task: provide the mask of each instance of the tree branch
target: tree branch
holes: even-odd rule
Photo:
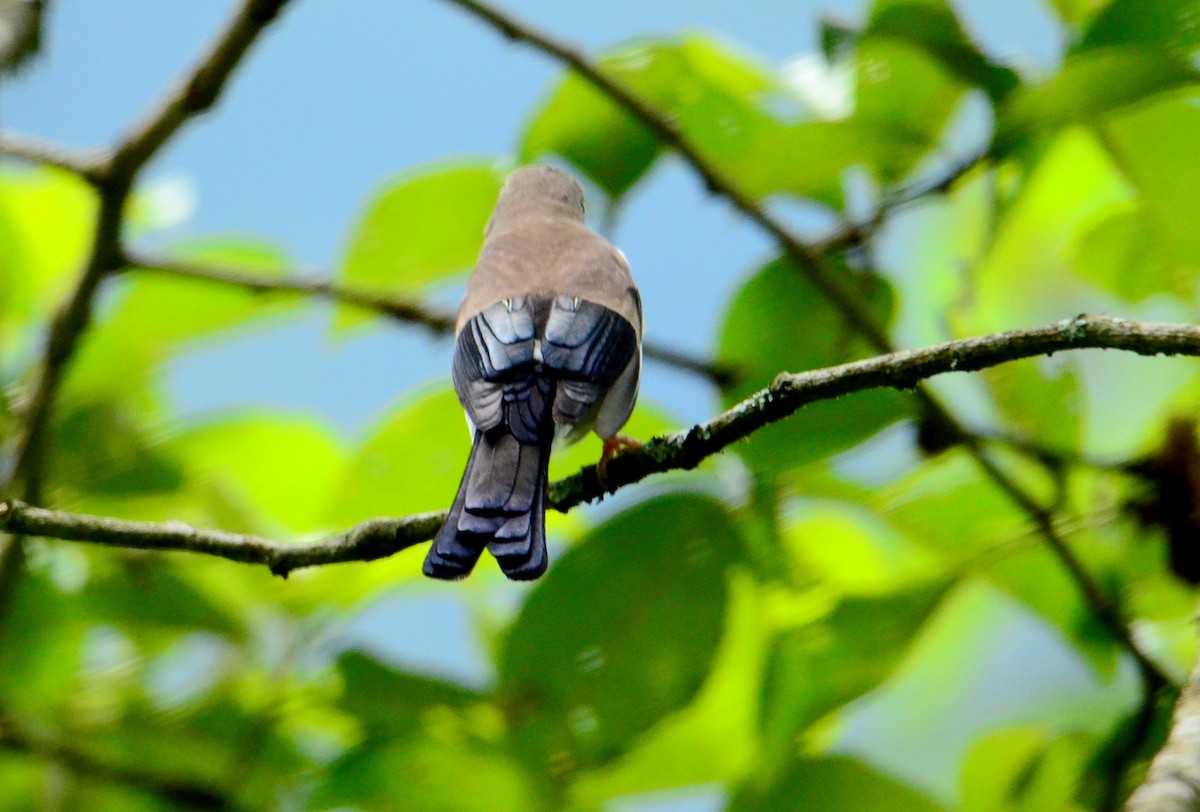
[[[99,151],[81,151],[20,134],[11,132],[0,132],[0,153],[25,161],[51,166],[74,173],[92,182],[99,176],[104,157]]]
[[[208,110],[215,104],[229,77],[262,31],[276,18],[288,0],[244,0],[224,28],[188,75],[165,95],[121,141],[108,159],[108,173],[111,177],[128,182],[146,162],[150,160],[175,132],[190,119]]]
[[[489,24],[509,39],[524,42],[567,66],[656,134],[660,141],[681,156],[698,174],[711,193],[721,196],[769,235],[809,282],[839,311],[843,319],[879,352],[890,353],[896,350],[885,330],[875,321],[859,299],[824,262],[821,243],[806,244],[769,213],[685,138],[675,122],[622,82],[606,75],[580,52],[479,0],[445,0]],[[1156,681],[1162,676],[1134,641],[1128,627],[1054,527],[1050,515],[1022,486],[988,458],[980,440],[971,436],[942,403],[923,387],[917,387],[914,393],[930,417],[945,427],[945,434],[959,440],[988,477],[1032,518],[1042,533],[1047,545],[1068,571],[1092,609],[1119,642],[1130,651],[1149,680]],[[956,176],[953,172],[948,180],[929,185],[930,193],[953,183]]]
[[[810,372],[780,374],[771,385],[705,423],[671,435],[650,440],[643,448],[621,454],[607,464],[603,488],[592,466],[551,485],[551,507],[564,512],[657,473],[694,468],[705,459],[746,438],[765,425],[782,420],[808,404],[874,388],[910,389],[922,380],[942,373],[975,371],[1022,358],[1086,348],[1116,349],[1146,355],[1200,355],[1200,326],[1143,323],[1110,318],[1083,316],[1051,325],[955,341],[917,350],[900,352]],[[444,518],[445,512],[424,513],[399,519],[374,519],[317,543],[294,545],[238,534],[198,529],[178,523],[135,522],[48,510],[13,501],[0,503],[0,531],[151,550],[180,550],[204,553],[266,566],[280,576],[300,567],[381,558],[431,538]]]
[[[216,99],[227,78],[257,35],[275,16],[287,0],[245,0],[224,31],[181,86],[169,92],[145,120],[114,151],[83,175],[96,186],[101,200],[91,251],[75,288],[56,315],[50,327],[44,352],[36,368],[32,394],[21,411],[21,428],[12,466],[0,485],[0,494],[13,495],[19,483],[24,499],[40,503],[44,436],[61,377],[90,319],[93,298],[103,278],[121,266],[120,231],[124,206],[138,170],[189,117],[208,108]],[[12,536],[0,551],[0,614],[2,618],[13,581],[20,571],[23,558],[21,536]],[[55,157],[43,149],[42,157]]]
[[[309,296],[359,308],[381,314],[405,323],[423,326],[434,336],[448,336],[454,331],[456,315],[392,296],[339,285],[326,279],[295,276],[268,277],[235,269],[192,263],[126,251],[126,261],[132,270],[140,270],[240,287],[259,293]],[[729,385],[736,377],[736,371],[718,362],[698,358],[648,340],[643,347],[645,358],[703,377],[716,386]]]
[[[1167,741],[1152,761],[1144,782],[1131,796],[1125,808],[1127,812],[1200,812],[1200,661],[1198,661],[1181,693],[1175,709]]]

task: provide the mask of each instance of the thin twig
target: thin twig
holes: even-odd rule
[[[806,405],[873,388],[910,389],[920,381],[942,373],[975,371],[1022,358],[1084,348],[1110,348],[1146,355],[1200,355],[1200,326],[1142,323],[1102,317],[1080,317],[1039,328],[1014,331],[945,343],[920,350],[906,351],[805,373],[782,373],[768,387],[707,422],[684,431],[651,440],[640,449],[621,454],[607,464],[603,487],[593,466],[551,485],[551,505],[562,512],[658,473],[696,468],[703,460],[744,439],[763,426],[784,419]],[[151,550],[184,550],[215,555],[241,562],[263,564],[281,576],[298,567],[381,558],[431,538],[445,516],[442,511],[395,519],[374,519],[319,542],[295,546],[251,536],[198,529],[178,523],[134,522],[47,510],[12,501],[0,505],[0,531]],[[1143,667],[1168,681],[1148,659]]]
[[[580,52],[501,11],[478,0],[444,0],[483,20],[511,40],[524,42],[564,64],[637,119],[690,165],[712,193],[723,197],[770,236],[808,281],[839,311],[843,319],[881,353],[893,352],[895,348],[888,335],[854,294],[824,262],[821,244],[806,244],[769,213],[685,138],[681,130],[671,119],[622,82],[605,74]],[[1113,609],[1084,566],[1045,519],[1046,513],[1018,482],[991,461],[978,441],[973,440],[949,410],[922,386],[914,394],[929,417],[944,426],[946,434],[960,440],[983,471],[1042,528],[1045,541],[1067,569],[1095,613],[1137,660],[1144,671],[1150,661],[1136,644],[1125,622]]]
[[[924,178],[885,195],[875,210],[866,220],[847,224],[811,244],[812,251],[819,256],[846,249],[864,242],[877,231],[888,216],[905,207],[935,195],[945,194],[966,175],[982,165],[991,157],[990,152],[982,151],[956,162],[941,174],[928,178]]]
[[[167,141],[186,122],[209,109],[214,105],[230,76],[259,35],[278,15],[289,0],[244,0],[191,71],[160,100],[121,140],[109,159],[109,175],[129,180]]]
[[[81,151],[14,132],[0,132],[0,154],[26,161],[56,167],[79,175],[88,180],[94,181],[99,175],[104,157],[102,153],[97,151]]]
[[[375,293],[334,283],[325,278],[305,278],[295,274],[269,277],[236,269],[150,256],[140,252],[126,251],[126,260],[131,270],[139,270],[235,286],[263,294],[285,294],[310,296],[381,314],[405,323],[422,326],[435,336],[451,335],[455,325],[455,315],[391,295]],[[727,386],[735,380],[737,371],[721,363],[696,357],[681,351],[648,340],[642,349],[646,358],[703,377],[716,386]]]
[[[119,243],[123,209],[137,172],[185,121],[213,104],[228,77],[255,38],[288,0],[244,0],[221,34],[184,81],[172,90],[118,146],[92,166],[89,162],[82,175],[96,186],[100,199],[92,247],[76,286],[52,321],[41,359],[37,362],[31,394],[21,410],[21,426],[11,469],[0,484],[0,493],[13,494],[17,492],[30,501],[41,502],[44,437],[61,377],[90,319],[93,298],[102,280],[120,267],[122,256]],[[3,613],[23,559],[21,537],[15,534],[0,548],[0,617]],[[54,158],[50,151],[41,150],[40,157]]]
[[[131,270],[143,270],[161,274],[234,286],[262,294],[287,294],[309,296],[351,306],[385,315],[400,321],[425,327],[435,336],[445,336],[453,331],[455,324],[454,314],[425,307],[419,304],[396,297],[342,286],[323,278],[304,278],[297,275],[283,276],[265,276],[236,269],[151,256],[138,252],[127,252],[127,260]]]

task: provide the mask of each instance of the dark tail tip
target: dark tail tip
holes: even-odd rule
[[[493,438],[478,432],[454,503],[427,554],[423,568],[425,576],[442,580],[461,580],[471,573],[485,547],[495,557],[502,571],[511,580],[525,581],[537,579],[545,572],[548,562],[545,539],[545,509],[549,445],[533,446],[518,443],[512,435]]]

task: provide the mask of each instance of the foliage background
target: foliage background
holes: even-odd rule
[[[487,567],[465,585],[421,583],[418,551],[279,578],[227,561],[32,542],[0,634],[0,711],[29,735],[0,760],[10,808],[156,808],[211,803],[250,808],[386,808],[1083,809],[1111,807],[1139,773],[1163,735],[1170,695],[1145,695],[1139,674],[1015,507],[955,447],[935,454],[910,396],[875,392],[815,406],[695,472],[649,481],[597,507],[553,519],[556,567],[532,590],[507,584]],[[1093,313],[1195,322],[1196,99],[1194,2],[961,3],[966,33],[941,1],[836,6],[849,24],[820,24],[816,9],[655,4],[637,14],[605,4],[513,6],[533,21],[608,54],[602,64],[674,115],[684,133],[774,214],[811,237],[873,212],[891,189],[941,175],[990,147],[948,190],[889,213],[865,248],[827,259],[904,347]],[[575,81],[440,3],[342,7],[298,1],[241,69],[212,119],[186,130],[148,173],[127,211],[125,240],[145,252],[276,276],[313,265],[357,287],[451,305],[506,167],[557,152],[590,176],[596,219],[633,258],[655,339],[733,364],[743,378],[721,393],[698,377],[659,368],[650,375],[631,432],[646,437],[705,418],[788,370],[814,368],[872,353],[762,235],[705,193],[694,175]],[[445,374],[450,347],[408,326],[325,305],[135,271],[107,281],[54,411],[46,503],[72,510],[310,539],[369,517],[443,508],[458,481],[467,441]],[[1177,680],[1192,659],[1192,593],[1167,569],[1163,530],[1139,523],[1127,503],[1156,496],[1155,482],[1121,468],[1161,447],[1168,418],[1195,410],[1194,363],[1091,353],[936,380],[933,388],[971,426],[1002,439],[992,450],[1010,473],[1054,510],[1095,580],[1130,621],[1137,641]],[[226,10],[211,4],[64,4],[51,8],[45,54],[4,88],[4,124],[71,144],[108,143],[188,62]],[[96,204],[88,187],[61,172],[11,164],[0,178],[0,357],[7,433],[52,309],[71,288],[87,246]],[[596,456],[592,445],[555,464],[561,476]]]

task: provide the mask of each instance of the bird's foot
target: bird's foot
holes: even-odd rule
[[[621,434],[617,434],[604,441],[602,455],[596,466],[596,475],[603,492],[610,493],[606,480],[606,470],[608,463],[621,453],[642,448],[644,444],[636,439]]]

